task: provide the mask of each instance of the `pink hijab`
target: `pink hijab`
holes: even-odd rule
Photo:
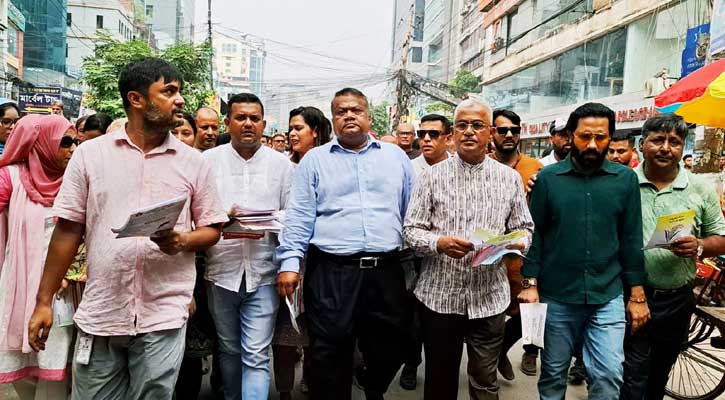
[[[56,115],[28,115],[19,120],[6,142],[5,151],[0,158],[0,167],[18,163],[20,170],[20,179],[31,200],[46,207],[51,207],[60,188],[64,170],[57,163],[55,156],[62,138],[67,130],[73,128],[72,124],[62,116]]]
[[[45,220],[48,214],[47,208],[52,206],[61,184],[64,170],[56,160],[56,155],[65,132],[73,127],[71,123],[61,116],[28,115],[20,120],[11,133],[6,143],[6,152],[0,156],[0,168],[10,165],[17,167],[22,188],[13,187],[8,208],[7,219],[0,230],[0,273],[4,275],[5,287],[3,288],[5,299],[4,309],[0,311],[0,331],[6,331],[6,335],[0,337],[0,350],[30,352],[27,334],[27,326],[35,306],[35,300],[43,270],[45,255],[43,239],[46,231]],[[9,250],[6,259],[6,246]]]

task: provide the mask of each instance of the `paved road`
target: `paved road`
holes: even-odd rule
[[[528,377],[518,371],[522,351],[521,346],[517,346],[510,352],[511,360],[517,373],[515,381],[509,382],[499,377],[500,387],[500,400],[533,400],[538,399],[536,388],[537,377]],[[422,399],[422,393],[423,365],[418,370],[419,383],[417,391],[406,391],[399,387],[396,378],[386,396],[386,400],[417,400]],[[459,400],[468,400],[466,369],[466,358],[464,352],[464,359],[460,368]],[[584,386],[570,386],[567,395],[567,400],[584,400],[588,397]],[[12,388],[7,385],[0,385],[0,400],[17,400]],[[204,384],[199,400],[213,400],[210,391],[207,374],[204,380]],[[356,388],[353,388],[353,400],[364,400],[364,394]],[[294,399],[306,400],[308,397],[298,392],[299,387],[294,394]],[[279,400],[276,392],[273,387],[269,397],[270,400]],[[717,400],[725,400],[725,395],[721,395]],[[300,371],[298,366],[298,381]]]

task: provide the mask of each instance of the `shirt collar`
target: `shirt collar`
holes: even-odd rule
[[[683,168],[678,166],[678,173],[674,180],[671,184],[672,188],[680,190],[685,189],[689,185],[689,181],[688,172]],[[646,184],[653,185],[647,178],[644,171],[644,167],[645,161],[642,161],[635,169],[636,174],[640,185]]]
[[[573,162],[571,158],[571,153],[565,159],[557,163],[553,164],[558,170],[556,172],[557,175],[561,175],[566,174],[572,172],[577,172],[574,166]],[[620,171],[617,170],[616,164],[609,161],[605,159],[599,169],[591,175],[597,175],[603,173],[614,175],[618,175]]]
[[[473,171],[477,171],[481,170],[489,163],[494,162],[498,162],[493,160],[489,156],[485,156],[482,162],[477,164],[470,164],[461,159],[457,152],[451,156],[459,166],[462,166],[463,168],[470,169]]]
[[[186,145],[179,140],[173,137],[173,135],[169,132],[163,142],[157,147],[145,154],[161,154],[168,151],[177,152],[181,148]],[[141,151],[142,150],[131,141],[126,131],[125,125],[107,133],[115,143],[126,142],[128,145]]]
[[[372,135],[368,134],[368,140],[366,146],[359,151],[360,152],[355,152],[351,150],[345,148],[340,144],[336,135],[332,138],[331,142],[330,151],[331,153],[336,150],[351,153],[362,153],[367,151],[371,147],[381,148],[381,143],[376,139]]]

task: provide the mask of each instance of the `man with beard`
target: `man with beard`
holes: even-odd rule
[[[499,109],[493,111],[494,124],[496,131],[493,136],[493,141],[495,145],[495,152],[488,156],[516,170],[519,174],[524,184],[544,166],[539,161],[520,153],[519,148],[521,129],[520,125],[521,119],[514,111]],[[508,271],[511,288],[511,295],[512,303],[508,310],[512,316],[506,323],[504,340],[498,362],[498,370],[505,379],[510,380],[514,379],[515,375],[507,354],[510,349],[522,336],[521,320],[518,310],[516,298],[521,289],[520,285],[521,279],[520,271],[521,265],[520,260],[516,259],[506,264]],[[538,354],[538,347],[529,344],[524,346],[520,369],[525,375],[536,376],[536,365]]]
[[[571,149],[571,132],[567,130],[566,120],[562,118],[558,118],[550,124],[549,131],[551,136],[550,138],[550,142],[552,146],[552,152],[547,156],[538,160],[545,166],[558,162],[566,158]]]
[[[356,339],[365,361],[365,393],[368,400],[380,400],[401,366],[409,333],[410,304],[406,291],[404,271],[401,265],[402,225],[413,183],[414,173],[406,154],[396,146],[378,141],[370,135],[369,104],[364,94],[354,88],[345,88],[335,94],[331,106],[336,137],[329,143],[309,150],[296,169],[276,257],[281,263],[278,285],[279,294],[286,297],[293,294],[299,281],[300,264],[305,257],[304,298],[312,356],[309,381],[310,397],[316,400],[349,400],[351,396],[353,351]]]
[[[52,300],[84,237],[89,268],[84,295],[73,319],[80,332],[76,347],[89,348],[87,352],[77,351],[73,363],[73,398],[154,399],[171,399],[184,350],[184,338],[195,279],[195,251],[203,251],[217,242],[221,233],[221,224],[227,221],[209,166],[200,153],[172,137],[170,131],[182,123],[184,101],[180,93],[183,82],[178,71],[165,61],[155,58],[146,58],[126,66],[120,74],[118,86],[128,119],[127,124],[80,146],[73,155],[54,205],[54,213],[58,220],[50,244],[34,312],[29,323],[29,342],[35,351],[43,350],[53,322]],[[156,232],[149,237],[117,238],[111,229],[120,227],[135,209],[160,203],[182,196],[187,198],[175,228]]]
[[[407,154],[410,160],[417,158],[421,154],[420,150],[416,150],[414,147],[415,135],[415,129],[413,125],[409,123],[401,123],[396,130],[395,135],[397,142],[398,146]]]
[[[629,132],[617,132],[612,137],[607,155],[607,159],[612,162],[618,163],[625,166],[629,166],[634,152],[635,152],[634,145],[634,137],[630,137]]]
[[[219,136],[219,116],[216,110],[208,107],[203,107],[197,110],[195,117],[196,125],[196,135],[194,147],[202,152],[214,148],[217,144],[217,140]]]
[[[686,337],[695,305],[692,287],[696,274],[696,258],[717,256],[725,253],[725,225],[718,197],[713,187],[679,166],[688,131],[686,122],[680,117],[672,114],[661,114],[648,119],[643,126],[640,147],[644,160],[636,169],[642,201],[643,235],[648,239],[655,230],[658,217],[691,210],[695,212],[695,223],[690,234],[675,240],[669,248],[645,250],[644,260],[647,277],[645,285],[646,301],[652,313],[652,320],[641,330],[625,337],[624,382],[620,396],[620,400],[663,400],[671,368],[676,361],[682,345],[682,338]]]
[[[269,350],[272,341],[279,300],[276,289],[277,268],[271,260],[277,243],[277,236],[266,232],[262,239],[222,239],[207,251],[205,279],[211,283],[208,289],[209,306],[216,328],[220,352],[220,363],[226,399],[267,399],[270,381]],[[230,211],[235,204],[244,208],[283,210],[287,204],[293,165],[286,156],[260,143],[266,124],[263,105],[256,95],[249,93],[233,95],[228,101],[229,111],[224,121],[226,130],[231,135],[231,142],[203,153],[212,168],[224,207]]]
[[[615,113],[600,103],[587,103],[576,109],[569,118],[566,126],[573,134],[573,146],[567,159],[541,169],[531,196],[531,213],[536,227],[531,248],[522,268],[523,289],[518,298],[523,302],[533,303],[540,301],[548,306],[538,387],[541,400],[563,399],[566,392],[566,376],[573,352],[581,345],[589,383],[589,399],[600,400],[618,398],[623,376],[625,317],[629,320],[632,332],[639,330],[649,317],[643,286],[645,279],[642,249],[642,217],[639,188],[636,174],[629,168],[606,160],[611,131],[615,131]]]

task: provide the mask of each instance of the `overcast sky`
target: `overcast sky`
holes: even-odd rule
[[[231,33],[231,29],[268,39],[265,78],[269,88],[286,83],[303,83],[327,92],[335,88],[342,88],[347,82],[368,91],[374,100],[382,94],[385,85],[368,86],[381,80],[390,63],[390,52],[393,4],[392,0],[212,0],[212,19],[214,26],[222,32]],[[206,33],[207,0],[196,0],[197,39],[202,38]]]

